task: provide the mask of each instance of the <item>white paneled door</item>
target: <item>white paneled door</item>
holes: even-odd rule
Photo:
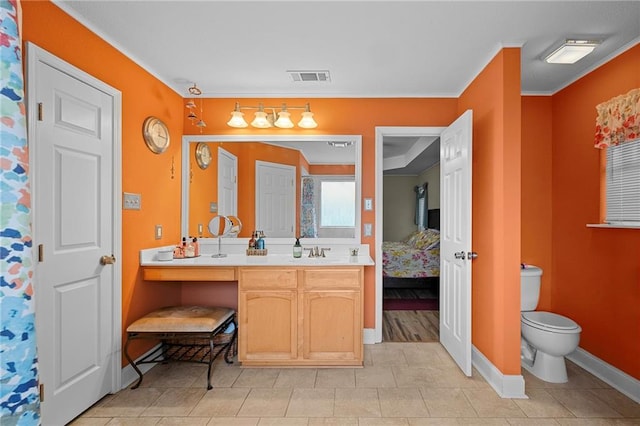
[[[120,297],[119,247],[118,202],[119,178],[114,179],[114,163],[119,160],[119,133],[120,93],[30,44],[29,49],[29,89],[33,91],[29,99],[31,125],[29,139],[34,200],[34,222],[35,268],[36,332],[41,383],[44,387],[42,409],[42,423],[48,425],[64,425],[108,393],[119,390],[120,362]]]
[[[294,237],[295,213],[295,195],[296,188],[295,184],[296,170],[294,166],[285,165],[260,161],[256,161],[256,229],[264,232],[267,237]]]
[[[441,258],[440,281],[440,341],[466,375],[471,377],[471,261],[471,257],[472,157],[472,111],[468,110],[446,129],[441,134],[440,158],[441,172],[441,231],[440,254]]]
[[[219,147],[218,150],[218,198],[219,202],[218,209],[218,214],[225,216],[237,216],[237,196],[238,192],[237,181],[237,165],[238,161],[236,156],[225,150]]]

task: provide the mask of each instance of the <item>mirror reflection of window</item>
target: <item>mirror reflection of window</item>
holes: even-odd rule
[[[320,204],[321,208],[320,227],[351,227],[355,226],[355,181],[321,181],[321,197]]]
[[[356,200],[356,184],[354,176],[326,175],[327,176],[316,175],[303,177],[301,233],[303,237],[307,235],[320,238],[353,238],[355,234],[357,201]]]

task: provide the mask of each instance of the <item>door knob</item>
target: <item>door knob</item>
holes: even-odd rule
[[[456,259],[460,259],[464,260],[466,255],[464,251],[460,251],[462,252],[456,252],[455,251],[454,256]]]
[[[474,252],[472,251],[467,253],[469,254],[467,255],[468,259],[472,260],[477,258],[478,256],[477,252]]]
[[[114,264],[116,261],[115,257],[112,255],[103,255],[100,259],[100,263],[103,265]]]

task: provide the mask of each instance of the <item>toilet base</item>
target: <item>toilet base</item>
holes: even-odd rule
[[[521,363],[522,367],[538,378],[546,382],[555,383],[566,383],[568,379],[565,360],[564,356],[559,357],[550,355],[537,350],[533,364],[531,365],[523,360]]]

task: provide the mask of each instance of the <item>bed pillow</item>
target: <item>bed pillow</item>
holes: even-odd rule
[[[415,248],[418,249],[429,249],[435,247],[439,243],[440,239],[440,231],[433,229],[424,229],[426,230],[416,232],[410,236],[407,242]]]

